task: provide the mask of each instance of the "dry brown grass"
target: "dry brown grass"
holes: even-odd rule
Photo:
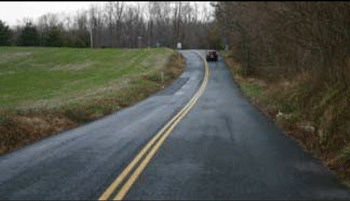
[[[72,63],[65,65],[62,66],[62,65],[55,66],[50,69],[52,71],[77,71],[82,70],[89,67],[90,66],[94,65],[94,63],[92,62],[85,62],[83,63]]]
[[[322,81],[321,77],[314,73],[306,73],[300,74],[290,79],[281,79],[276,82],[264,82],[264,79],[244,77],[234,72],[239,72],[239,68],[240,63],[230,59],[225,59],[232,71],[235,79],[241,85],[254,82],[263,91],[259,97],[250,97],[253,103],[263,111],[271,118],[274,119],[277,125],[284,129],[286,134],[290,135],[301,144],[305,151],[312,153],[315,157],[320,158],[332,170],[338,173],[339,178],[345,183],[350,183],[350,128],[349,124],[350,120],[350,90],[344,82],[333,83],[333,84]]]
[[[0,136],[1,140],[0,153],[5,153],[9,151],[19,147],[53,133],[56,133],[65,129],[72,128],[78,124],[65,116],[62,112],[58,113],[53,113],[47,110],[46,112],[30,114],[21,115],[11,114],[6,116],[6,119],[1,122],[0,127]]]

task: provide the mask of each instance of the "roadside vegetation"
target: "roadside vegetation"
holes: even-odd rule
[[[0,142],[0,153],[4,153],[39,139],[44,136],[51,135],[76,126],[80,124],[94,120],[137,102],[147,97],[154,92],[163,88],[180,75],[185,65],[184,57],[171,49],[165,48],[116,49],[94,49],[60,48],[12,47],[0,47]]]
[[[350,182],[350,62],[350,6],[349,2],[248,2],[220,2],[215,5],[217,26],[224,31],[221,37],[226,39],[230,50],[222,53],[232,72],[235,79],[240,85],[243,91],[263,111],[276,121],[286,132],[300,142],[303,148],[322,160],[333,171],[337,172],[340,179],[349,186]]]

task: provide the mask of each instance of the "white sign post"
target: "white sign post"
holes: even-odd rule
[[[179,43],[181,42],[177,43],[177,49],[181,49],[182,47],[181,43]]]

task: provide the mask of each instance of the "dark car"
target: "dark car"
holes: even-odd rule
[[[218,61],[218,53],[214,50],[209,50],[207,51],[206,60],[209,61]]]

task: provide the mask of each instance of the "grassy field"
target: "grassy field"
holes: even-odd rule
[[[161,89],[175,78],[180,75],[185,64],[183,57],[170,48],[119,49],[95,49],[61,48],[17,47],[0,47],[0,137],[1,141],[0,148],[0,154],[45,136],[69,128],[74,127],[81,123],[93,120],[136,102]],[[162,81],[161,72],[165,73]]]
[[[54,48],[40,48],[0,47],[0,104],[3,109],[8,108],[20,108],[24,109],[40,107],[57,107],[72,102],[76,102],[82,97],[95,96],[102,92],[114,90],[118,87],[126,87],[131,85],[146,84],[148,83],[130,83],[133,77],[143,73],[149,73],[158,69],[164,65],[168,57],[173,51],[170,49],[129,49],[125,50],[119,49],[92,49]]]

